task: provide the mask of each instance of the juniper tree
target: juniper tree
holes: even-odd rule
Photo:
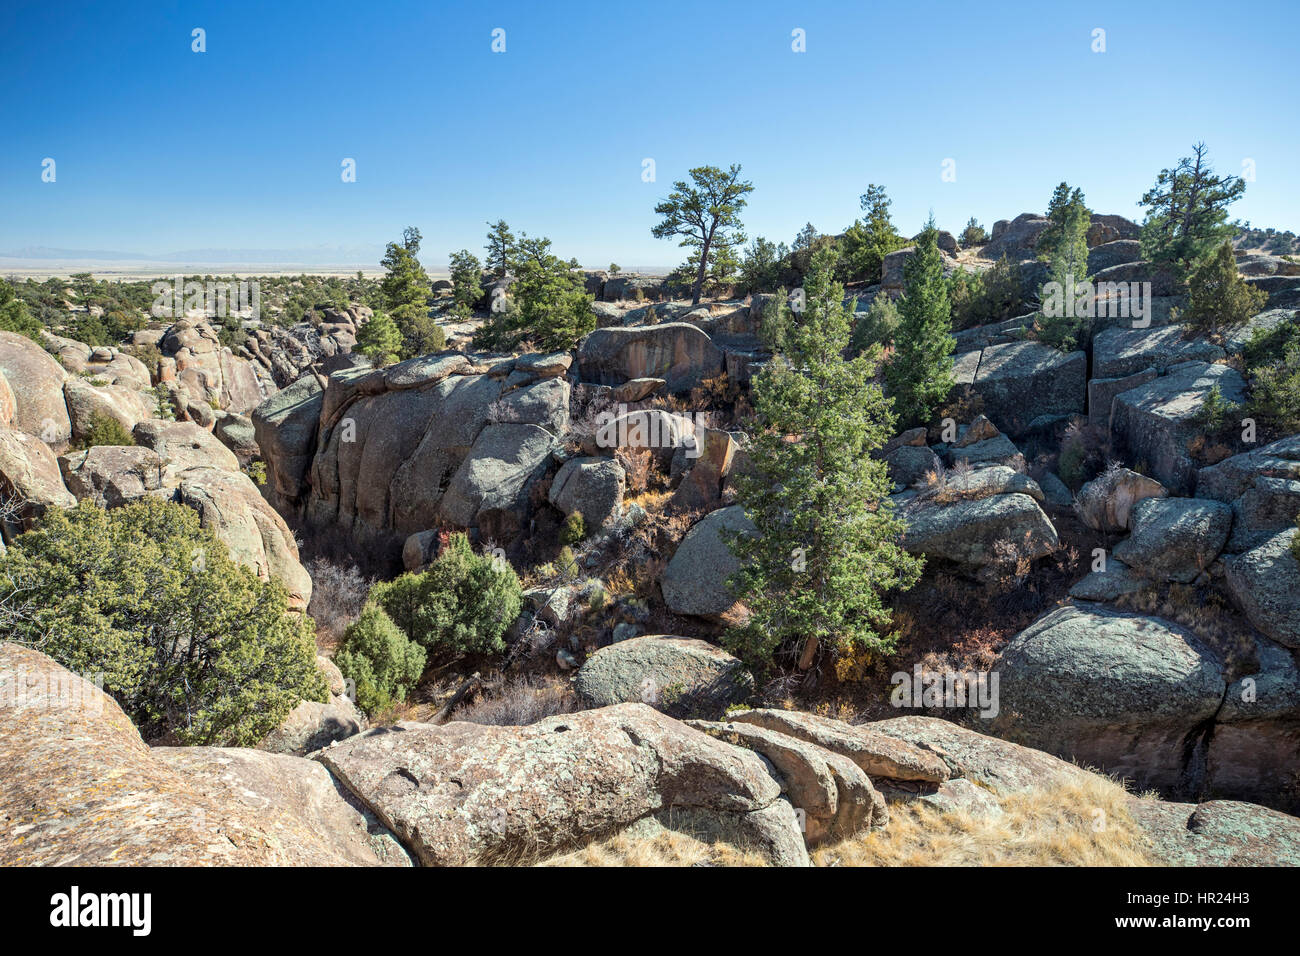
[[[947,397],[953,386],[952,355],[956,343],[951,334],[951,316],[947,287],[937,243],[938,233],[932,216],[917,241],[915,250],[904,263],[904,293],[899,305],[900,320],[894,338],[895,352],[885,367],[885,375],[900,421],[908,427],[927,423],[933,412]]]
[[[374,314],[358,331],[356,337],[356,350],[368,358],[377,367],[382,367],[397,361],[403,344],[402,334],[390,317],[380,311]]]
[[[692,249],[691,261],[696,273],[692,289],[692,305],[698,305],[713,256],[730,263],[737,263],[736,248],[744,241],[738,212],[748,203],[744,197],[755,189],[751,183],[740,180],[741,166],[733,164],[726,172],[714,166],[697,167],[689,170],[690,181],[675,181],[673,192],[653,210],[663,218],[651,230],[655,238],[681,237],[680,246]]]
[[[1263,309],[1267,296],[1263,290],[1253,288],[1240,277],[1231,243],[1226,241],[1215,252],[1199,263],[1190,275],[1187,319],[1192,328],[1200,334],[1217,336],[1239,329]]]
[[[457,305],[465,309],[471,309],[483,297],[482,282],[482,265],[476,257],[465,248],[451,254],[449,259],[451,280],[453,284],[453,295]]]
[[[742,563],[731,584],[751,615],[746,623],[727,633],[726,644],[757,670],[769,669],[777,657],[795,658],[804,669],[824,654],[838,660],[865,651],[884,651],[891,645],[890,612],[883,599],[889,589],[910,587],[919,577],[921,563],[897,545],[904,526],[892,513],[885,462],[871,456],[894,434],[893,406],[875,379],[880,350],[845,360],[853,316],[843,302],[843,287],[832,279],[837,255],[826,247],[816,253],[805,286],[805,311],[795,315],[783,298],[779,304],[787,330],[782,351],[752,382],[757,427],[749,447],[750,468],[738,481],[740,500],[758,535],[734,534],[728,543]]]
[[[860,198],[860,206],[865,215],[850,226],[844,235],[845,257],[842,270],[851,279],[862,279],[874,282],[879,281],[884,257],[906,246],[907,241],[897,233],[890,215],[891,200],[887,197],[884,186],[869,184],[867,191]]]

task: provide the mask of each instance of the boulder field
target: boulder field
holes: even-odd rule
[[[856,726],[807,713],[763,710],[733,712],[723,720],[679,722],[643,704],[616,704],[518,727],[406,723],[365,731],[304,758],[241,748],[149,748],[111,698],[34,650],[0,642],[0,755],[8,771],[0,779],[0,864],[360,866],[454,865],[531,862],[649,823],[744,847],[775,865],[806,866],[811,846],[889,828],[891,803],[921,799],[954,812],[969,812],[977,795],[981,812],[996,812],[1001,798],[1088,777],[1087,771],[1049,755],[929,717],[902,717]],[[1127,803],[1153,861],[1179,865],[1300,864],[1300,821],[1263,807],[1228,801],[1180,805],[1133,797]]]

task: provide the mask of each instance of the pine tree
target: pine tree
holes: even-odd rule
[[[494,224],[488,222],[489,229],[485,250],[487,254],[486,264],[490,272],[498,279],[506,277],[510,270],[517,247],[516,239],[505,221],[499,220]]]
[[[385,310],[402,334],[401,357],[407,358],[440,350],[445,343],[445,335],[428,314],[428,302],[431,286],[428,276],[418,259],[421,240],[420,231],[414,227],[404,229],[402,243],[388,243],[382,264],[388,272],[381,281],[381,292]]]
[[[679,245],[693,250],[690,261],[695,273],[692,289],[692,305],[698,305],[706,279],[712,268],[715,276],[721,272],[714,265],[713,258],[719,259],[732,274],[739,265],[736,249],[744,242],[739,214],[747,202],[746,195],[755,189],[751,183],[740,180],[741,166],[733,165],[726,171],[710,166],[689,169],[690,182],[676,181],[671,195],[655,207],[655,213],[663,218],[651,230],[655,238],[681,237]]]
[[[356,337],[356,350],[367,357],[377,367],[382,367],[397,361],[402,347],[402,334],[390,317],[382,312],[373,315],[358,331]]]
[[[1149,209],[1141,231],[1143,257],[1153,261],[1171,263],[1185,273],[1221,243],[1232,238],[1237,230],[1236,225],[1227,221],[1227,207],[1245,192],[1245,181],[1239,177],[1216,175],[1208,163],[1207,148],[1203,142],[1193,146],[1193,157],[1183,157],[1174,168],[1161,170],[1154,187],[1142,196],[1139,204]]]
[[[871,456],[894,434],[893,406],[875,380],[880,349],[846,361],[853,315],[843,304],[843,287],[832,279],[837,257],[832,248],[818,250],[805,284],[805,311],[795,316],[783,300],[784,350],[752,383],[758,427],[749,447],[751,468],[739,481],[740,500],[758,535],[735,534],[728,544],[742,561],[732,584],[751,614],[746,624],[729,632],[725,643],[758,670],[769,668],[777,657],[795,658],[805,670],[822,654],[837,660],[890,647],[890,614],[882,596],[893,587],[910,587],[919,577],[921,562],[897,546],[903,524],[893,515],[889,496],[891,485],[884,462]]]
[[[1055,284],[1055,296],[1045,287],[1040,297],[1044,306],[1035,322],[1035,329],[1039,340],[1063,352],[1070,352],[1089,331],[1091,309],[1081,310],[1077,307],[1075,287],[1087,281],[1088,248],[1087,233],[1091,220],[1091,211],[1087,208],[1082,191],[1063,182],[1057,186],[1049,204],[1048,214],[1049,224],[1040,237],[1037,248],[1039,259],[1048,263],[1048,282]]]
[[[884,186],[869,184],[867,191],[860,198],[860,206],[865,215],[850,226],[844,235],[845,257],[843,272],[851,279],[860,279],[872,282],[879,282],[884,256],[907,246],[907,241],[897,233],[890,215],[891,200],[887,197]]]
[[[937,242],[938,232],[932,216],[917,241],[915,250],[904,263],[904,294],[899,304],[900,320],[895,337],[895,353],[885,367],[885,376],[901,422],[908,427],[927,423],[934,410],[946,399],[953,386],[952,354],[956,344],[951,334],[950,304]]]
[[[450,254],[450,272],[453,285],[453,295],[457,305],[471,310],[483,296],[482,281],[482,263],[466,248]]]

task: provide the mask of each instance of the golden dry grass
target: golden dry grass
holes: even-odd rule
[[[815,866],[1151,866],[1145,837],[1127,809],[1133,797],[1109,778],[1095,777],[1000,798],[1004,813],[998,817],[974,815],[965,811],[942,811],[922,802],[891,804],[891,820],[884,830],[868,832],[814,850],[810,856]],[[663,831],[651,836],[621,834],[541,863],[545,866],[765,866],[764,857],[720,843],[707,843],[677,832]]]
[[[944,812],[924,803],[892,804],[890,822],[884,830],[863,834],[814,851],[813,861],[820,866],[1149,866],[1145,838],[1126,808],[1132,798],[1119,784],[1098,775],[1079,781],[1002,797],[1002,816],[977,816],[964,811]]]
[[[623,834],[590,844],[584,848],[543,861],[540,866],[587,867],[673,867],[692,866],[757,867],[766,865],[765,858],[756,853],[743,851],[723,843],[706,843],[687,835],[673,831],[664,830],[652,836],[635,836]]]

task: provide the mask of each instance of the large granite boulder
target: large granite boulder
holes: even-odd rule
[[[1146,578],[1191,584],[1219,554],[1228,538],[1233,519],[1231,508],[1219,502],[1203,499],[1149,497],[1140,501],[1131,508],[1129,523],[1132,532],[1129,538],[1118,543],[1113,550],[1114,556]]]
[[[674,613],[711,617],[720,616],[737,601],[725,582],[739,569],[740,563],[725,541],[733,534],[756,535],[757,530],[740,505],[715,510],[695,524],[682,540],[663,573],[661,586],[665,602]]]
[[[812,743],[749,723],[689,720],[691,726],[729,744],[754,751],[772,764],[781,779],[785,796],[803,816],[805,840],[811,845],[838,838],[846,838],[864,829],[884,827],[888,821],[888,812],[884,797],[875,789],[869,777],[851,759]]]
[[[1093,606],[1064,606],[1045,615],[1012,640],[1001,653],[992,671],[1000,676],[1000,710],[992,725],[994,732],[1010,740],[1053,753],[1134,781],[1137,785],[1181,791],[1194,787],[1198,764],[1203,764],[1205,730],[1221,705],[1227,683],[1221,662],[1200,639],[1183,627],[1163,619],[1115,611]]]
[[[284,520],[266,501],[248,476],[239,472],[199,465],[181,473],[176,493],[179,501],[198,512],[202,526],[211,530],[228,547],[232,560],[253,570],[261,581],[279,580],[288,590],[290,608],[304,610],[311,599],[312,580],[300,562],[294,537]]]
[[[1075,500],[1075,510],[1085,525],[1095,530],[1110,532],[1126,531],[1130,525],[1130,514],[1136,504],[1150,498],[1162,498],[1168,495],[1167,489],[1155,480],[1115,464],[1096,478],[1084,484]]]
[[[19,510],[18,518],[25,525],[39,517],[50,507],[72,507],[76,501],[64,485],[55,455],[43,441],[25,432],[6,425],[0,425],[0,503],[7,503],[12,499]]]
[[[1224,401],[1238,404],[1245,400],[1245,382],[1237,371],[1226,365],[1188,362],[1172,367],[1165,375],[1115,396],[1111,417],[1111,434],[1125,443],[1131,460],[1146,462],[1145,472],[1162,483],[1174,494],[1190,494],[1195,490],[1196,468],[1188,449],[1189,443],[1203,431],[1198,425],[1198,415],[1212,389],[1217,386]]]
[[[60,456],[59,463],[65,485],[78,501],[88,498],[100,507],[109,508],[121,506],[151,493],[161,491],[164,486],[165,467],[162,460],[154,450],[140,446],[95,446],[87,450]]]
[[[82,379],[70,378],[63,387],[74,439],[84,439],[90,432],[97,417],[115,420],[129,433],[137,424],[152,417],[155,410],[156,402],[152,395],[123,385],[111,385],[95,386]]]
[[[1124,263],[1140,261],[1142,257],[1140,240],[1132,239],[1117,239],[1093,245],[1089,250],[1087,267],[1089,275],[1094,275],[1103,269]]]
[[[180,474],[193,467],[209,467],[231,472],[239,472],[238,458],[210,432],[194,422],[181,422],[157,420],[146,420],[138,424],[132,432],[137,445],[154,450],[163,462],[166,470],[165,483],[172,486],[178,483]]]
[[[480,372],[458,353],[425,356],[382,369],[333,372],[323,395],[316,448],[309,476],[304,511],[309,526],[337,529],[357,546],[396,562],[408,536],[446,523],[468,527],[486,519],[486,534],[513,538],[533,480],[541,474],[556,440],[568,428],[569,386],[565,378],[545,378],[515,387],[506,384],[515,364],[508,359]]]
[[[566,461],[552,481],[548,495],[550,502],[567,515],[577,512],[582,515],[585,528],[590,532],[596,531],[621,514],[626,480],[625,471],[617,461],[607,458],[580,457]]]
[[[64,384],[68,376],[62,366],[38,344],[17,333],[0,330],[0,376],[5,379],[13,400],[14,409],[11,422],[17,429],[41,439],[58,451],[63,449],[71,439],[71,424],[64,397]]]
[[[647,817],[688,818],[695,815],[726,819],[730,831],[743,833],[751,847],[780,864],[806,864],[806,851],[792,807],[779,799],[780,786],[755,754],[708,737],[641,704],[624,704],[545,719],[525,727],[502,727],[456,722],[439,726],[405,723],[352,737],[318,753],[317,758],[387,823],[424,865],[449,865],[542,858],[618,832]]]
[[[983,400],[985,415],[1003,431],[1013,435],[1021,434],[1034,419],[1042,416],[1082,413],[1085,407],[1087,372],[1087,354],[1081,351],[1064,354],[1044,344],[1029,340],[989,346],[981,351],[970,385]]]
[[[1056,550],[1060,542],[1055,528],[1033,496],[1019,492],[979,498],[963,498],[950,502],[919,497],[906,501],[897,513],[907,527],[901,544],[909,553],[939,558],[976,569],[1014,565],[1019,558],[1037,559]]]
[[[1227,581],[1230,591],[1253,625],[1270,638],[1290,648],[1300,648],[1300,565],[1292,551],[1292,543],[1298,531],[1292,528],[1275,535],[1256,547],[1227,562]]]
[[[575,680],[575,689],[585,708],[596,708],[627,702],[644,702],[673,717],[718,719],[732,706],[745,700],[753,691],[753,680],[740,661],[720,648],[701,640],[667,635],[648,635],[617,642],[599,650],[583,664]]]
[[[149,748],[113,698],[37,651],[0,642],[0,757],[7,771],[0,776],[0,865],[283,866],[409,865],[409,861],[375,817],[358,808],[321,765],[304,759],[233,748]]]
[[[1095,336],[1093,346],[1093,375],[1098,379],[1126,377],[1150,367],[1158,371],[1187,361],[1212,362],[1225,357],[1227,352],[1223,348],[1204,339],[1191,337],[1189,327],[1182,325],[1134,329],[1119,327],[1103,330]]]
[[[305,488],[305,482],[315,451],[316,439],[323,403],[324,387],[316,376],[309,373],[267,398],[250,414],[256,443],[267,467],[270,499],[288,510],[298,503]]]
[[[671,322],[652,326],[597,329],[582,340],[577,351],[577,370],[580,381],[615,387],[633,379],[652,377],[664,379],[670,392],[684,392],[701,385],[704,380],[717,377],[724,369],[723,354],[704,331],[689,323]]]

